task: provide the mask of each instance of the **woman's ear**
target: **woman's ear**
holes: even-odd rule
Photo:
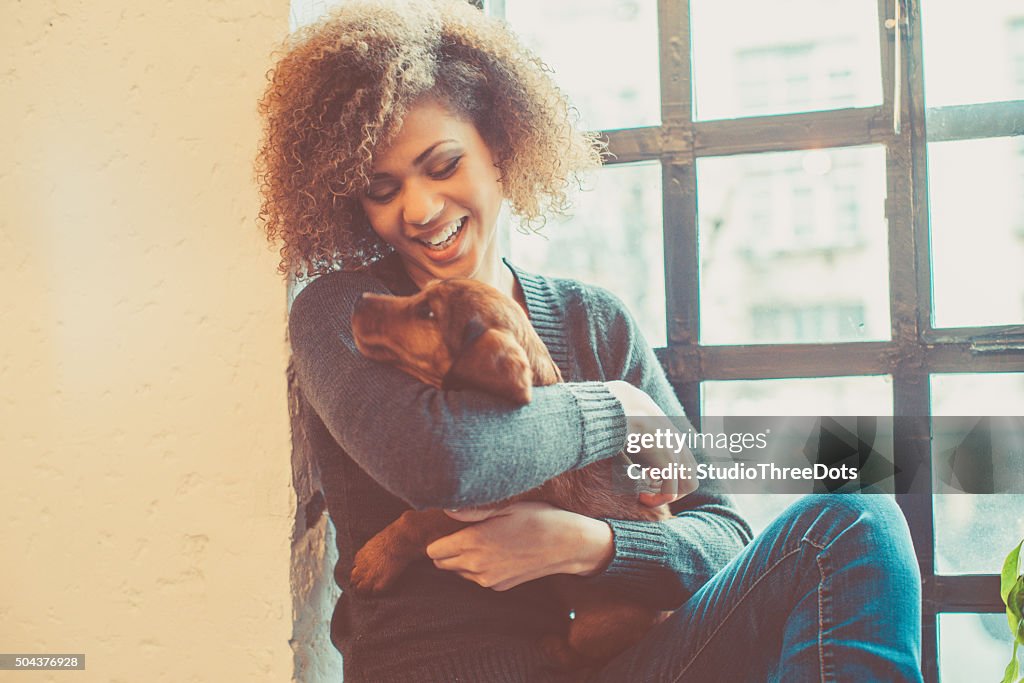
[[[518,405],[528,404],[532,397],[532,368],[526,353],[511,333],[494,329],[488,329],[480,334],[468,347],[464,348],[450,369],[446,378],[446,386],[475,388],[506,399]]]

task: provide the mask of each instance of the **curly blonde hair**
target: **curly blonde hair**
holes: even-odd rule
[[[282,56],[268,75],[269,85],[258,106],[264,118],[264,133],[255,165],[262,196],[259,218],[271,243],[281,242],[279,271],[305,278],[340,268],[359,269],[376,260],[390,249],[371,229],[358,200],[369,184],[376,148],[385,144],[399,131],[405,114],[422,98],[434,98],[476,126],[495,158],[509,207],[529,226],[543,225],[545,215],[566,213],[570,183],[583,171],[601,164],[603,146],[594,135],[576,129],[577,115],[551,79],[544,63],[521,44],[508,27],[461,0],[349,0],[318,23],[297,32],[286,40]]]

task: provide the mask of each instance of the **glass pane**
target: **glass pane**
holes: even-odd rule
[[[706,381],[702,383],[702,414],[718,416],[877,416],[891,415],[893,410],[892,381],[889,375],[870,376],[722,381]]]
[[[980,681],[1002,681],[1004,668],[1011,658],[1012,646],[1006,615],[1002,613],[990,614],[940,614],[938,619],[939,639],[939,672],[942,683],[976,683]]]
[[[289,20],[289,28],[293,31],[301,27],[309,25],[317,21],[331,9],[341,4],[342,0],[291,0],[289,5],[290,9]]]
[[[722,2],[718,0],[692,0],[690,4],[694,79],[695,118],[702,120],[870,106],[881,104],[878,4],[871,2],[821,2],[817,0],[792,0],[782,3],[747,0],[740,2]]]
[[[636,164],[608,166],[592,175],[587,190],[576,195],[574,216],[568,221],[549,220],[539,234],[524,234],[518,230],[512,229],[510,251],[513,261],[527,270],[553,276],[568,277],[605,287],[622,299],[638,322],[646,338],[653,346],[664,346],[666,342],[664,263],[662,229],[661,166],[656,161]]]
[[[702,414],[713,416],[825,416],[890,415],[893,407],[891,378],[887,376],[866,376],[862,377],[817,378],[765,380],[712,381],[702,382]],[[785,508],[801,496],[786,494],[736,494],[735,500],[757,534]]]
[[[999,573],[1006,554],[1024,537],[1024,494],[975,495],[958,493],[934,495],[935,543],[935,563],[937,573]],[[931,379],[932,416],[1024,416],[1024,373],[1006,374],[961,374],[933,375]],[[1020,467],[1020,463],[1002,461],[993,462],[993,477],[998,478],[1003,467]],[[1004,420],[992,420],[996,426],[1005,427]],[[1024,454],[1024,440],[1016,451]],[[1006,432],[1001,430],[998,438],[1006,438]]]
[[[879,340],[890,339],[886,220],[884,215],[885,183],[885,156],[883,147],[870,146],[697,159],[697,180],[700,256],[701,344],[802,343]]]
[[[921,0],[921,12],[925,91],[926,102],[929,107],[1020,99],[1024,99],[1024,12],[1019,0],[989,0],[971,5],[968,12],[963,4],[946,0]]]
[[[928,143],[928,170],[933,278],[933,324],[937,327],[975,326],[1024,322],[1024,159],[1024,137]]]
[[[585,128],[601,130],[660,125],[660,91],[658,47],[657,3],[645,0],[506,0],[506,18],[518,34],[554,71],[554,77],[579,111]]]

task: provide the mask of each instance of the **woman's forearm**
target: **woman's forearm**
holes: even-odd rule
[[[615,549],[612,561],[592,580],[609,582],[609,588],[651,602],[653,606],[669,609],[677,606],[719,570],[749,542],[752,536],[749,526],[733,505],[731,498],[720,486],[706,482],[672,507],[678,511],[676,517],[657,523],[608,520],[613,532]],[[654,354],[625,308],[610,295],[605,294],[612,301],[606,305],[619,309],[620,320],[613,327],[621,336],[613,345],[629,349],[621,356],[622,364],[617,376],[646,393],[668,416],[684,420],[685,413]]]

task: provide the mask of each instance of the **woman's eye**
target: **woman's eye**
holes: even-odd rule
[[[455,171],[457,169],[462,157],[461,156],[457,156],[443,165],[438,169],[430,173],[431,177],[437,179],[444,179],[451,176]]]
[[[385,204],[392,200],[397,194],[397,190],[393,190],[375,191],[371,190],[366,192],[366,198],[375,203]]]
[[[428,302],[424,301],[417,305],[415,309],[415,313],[418,318],[426,320],[432,319],[434,318],[434,314]]]

